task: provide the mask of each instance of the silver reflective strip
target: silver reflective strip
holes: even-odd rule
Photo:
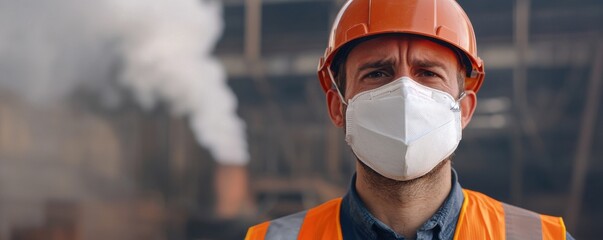
[[[533,212],[503,203],[503,207],[505,214],[505,222],[506,240],[542,240],[542,229],[540,215]]]
[[[307,211],[303,211],[298,213],[287,216],[271,221],[267,232],[265,238],[267,240],[287,240],[291,239],[292,240],[297,239],[299,232],[301,226],[306,215]]]

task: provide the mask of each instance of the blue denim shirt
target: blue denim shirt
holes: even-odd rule
[[[398,234],[385,224],[373,216],[368,210],[360,198],[355,188],[356,175],[354,175],[348,193],[343,197],[340,213],[340,222],[342,231],[343,239],[348,240],[354,239],[363,240],[371,240],[375,239],[384,240],[402,240],[407,238]],[[459,214],[464,198],[461,187],[458,181],[456,172],[452,169],[452,187],[450,192],[443,204],[435,214],[417,230],[417,239],[426,240],[432,239],[443,240],[453,239]],[[573,240],[573,237],[567,232],[567,240]]]

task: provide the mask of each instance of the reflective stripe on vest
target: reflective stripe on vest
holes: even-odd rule
[[[306,215],[307,211],[303,211],[292,215],[287,216],[271,221],[268,230],[266,234],[266,239],[296,240],[303,221]]]
[[[506,239],[511,240],[518,239],[516,240],[525,239],[542,239],[542,230],[540,216],[539,214],[523,209],[503,203],[502,204],[504,210],[505,224],[505,231]]]
[[[342,240],[341,228],[339,220],[339,215],[342,198],[336,198],[312,209],[291,215],[271,221],[265,222],[252,227],[248,231],[245,240],[277,240],[300,239],[319,239]]]
[[[561,239],[566,240],[566,230],[561,218],[542,215],[497,201],[480,193],[463,189],[464,198],[455,233],[454,239],[506,239],[511,240],[520,239],[524,240],[537,239]],[[341,240],[342,236],[339,215],[342,198],[338,198],[306,211],[268,222],[263,223],[250,228],[245,239],[248,240],[279,239],[318,239]]]
[[[536,240],[566,240],[566,231],[562,218],[542,215],[523,209],[506,204],[500,202],[480,193],[463,189],[464,199],[456,229],[454,238],[455,240],[470,239],[479,239]]]

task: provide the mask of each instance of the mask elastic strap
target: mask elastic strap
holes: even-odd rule
[[[335,82],[333,75],[330,68],[327,67],[327,71],[330,77],[332,83],[335,87],[342,103],[347,106],[348,105],[343,96],[338,86]]]
[[[466,94],[463,90],[463,93],[462,91],[458,99],[458,100],[455,101],[452,106],[450,110],[452,110],[454,112],[459,112],[460,110],[460,102],[466,95]]]

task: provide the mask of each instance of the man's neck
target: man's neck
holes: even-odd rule
[[[415,238],[417,230],[438,210],[445,200],[449,193],[451,188],[451,166],[449,160],[445,160],[433,169],[431,172],[420,178],[408,181],[397,181],[381,176],[365,165],[359,162],[356,167],[357,171],[356,189],[360,197],[370,212],[378,219],[390,227],[396,232],[408,238]]]

